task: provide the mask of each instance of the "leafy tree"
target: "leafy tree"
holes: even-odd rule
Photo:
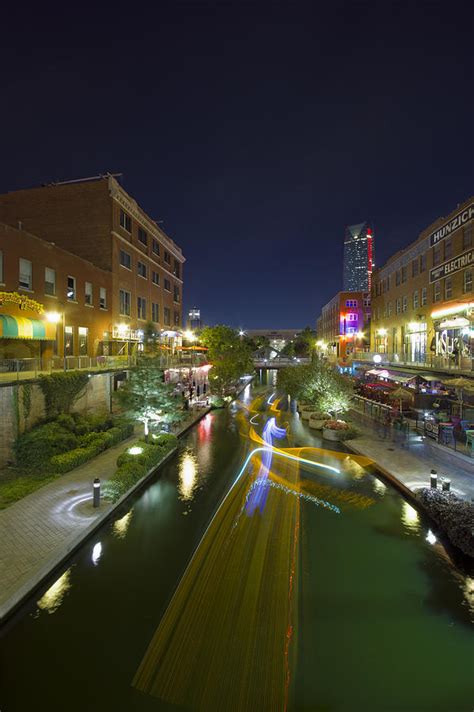
[[[314,357],[311,364],[288,367],[279,371],[277,378],[278,388],[288,393],[293,398],[304,400],[313,405],[319,411],[335,414],[348,410],[353,390],[352,383],[335,369],[321,359]]]
[[[124,410],[135,419],[143,423],[145,437],[148,441],[149,428],[151,423],[171,423],[179,421],[182,416],[181,402],[173,394],[173,386],[163,382],[163,372],[159,367],[158,361],[154,358],[141,357],[136,368],[130,370],[129,377],[122,387],[117,391],[117,399]]]
[[[143,330],[144,334],[143,336],[144,348],[145,353],[151,355],[156,355],[158,351],[159,347],[159,336],[155,326],[153,322],[149,320],[146,323]]]
[[[238,333],[230,327],[223,325],[218,325],[213,327],[207,327],[202,331],[200,340],[208,349],[208,359],[213,367],[209,372],[209,380],[213,389],[221,395],[225,394],[233,383],[244,374],[253,371],[253,362],[251,356],[251,349],[247,343],[239,337]]]

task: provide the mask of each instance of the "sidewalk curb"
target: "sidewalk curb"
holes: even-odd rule
[[[159,463],[155,465],[118,500],[97,516],[92,523],[78,534],[68,538],[59,545],[56,550],[41,567],[32,574],[28,574],[23,577],[23,581],[15,591],[0,607],[0,626],[2,626],[6,621],[31,594],[52,574],[63,565],[68,558],[109,519],[115,514],[118,509],[154,475],[178,452],[177,446],[163,457]],[[204,410],[194,419],[175,435],[179,438],[210,412],[210,407]]]

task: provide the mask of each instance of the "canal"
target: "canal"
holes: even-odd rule
[[[474,699],[473,660],[474,579],[461,560],[456,567],[437,533],[394,489],[375,477],[370,465],[327,444],[268,393],[255,401],[250,386],[231,409],[211,412],[181,439],[179,453],[117,516],[84,545],[60,572],[13,617],[2,632],[0,658],[0,712],[28,711],[165,710],[305,710],[365,712],[406,711],[472,712]],[[279,448],[270,457],[264,443]]]

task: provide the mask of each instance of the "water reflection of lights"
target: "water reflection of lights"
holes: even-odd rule
[[[94,565],[97,565],[101,557],[102,553],[102,544],[99,542],[94,545],[92,552],[92,561]]]
[[[426,541],[433,545],[434,544],[437,542],[437,538],[436,537],[431,530],[428,530],[428,533],[426,537]]]
[[[46,611],[50,614],[54,613],[59,608],[71,586],[71,567],[67,571],[62,574],[37,602],[37,605],[40,610]]]
[[[193,498],[193,494],[197,484],[197,462],[195,457],[189,451],[184,453],[179,468],[179,480],[178,489],[181,500],[189,500]]]
[[[198,428],[198,433],[200,442],[205,442],[209,440],[210,436],[212,423],[214,416],[207,414],[200,422]]]
[[[464,595],[469,609],[474,615],[474,579],[470,577],[466,577],[464,584]]]
[[[249,422],[253,425],[257,425],[257,423],[253,421],[260,416],[259,415],[258,413],[252,417]]]
[[[404,501],[402,507],[402,522],[409,530],[414,531],[419,531],[419,515],[416,509],[413,508],[408,502]]]
[[[112,528],[113,533],[117,536],[117,538],[121,539],[125,538],[132,516],[132,510],[131,510],[120,519],[115,521]]]

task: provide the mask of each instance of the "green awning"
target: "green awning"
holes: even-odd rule
[[[53,340],[56,340],[56,325],[45,321],[36,320],[22,317],[0,314],[0,338],[9,339]]]

